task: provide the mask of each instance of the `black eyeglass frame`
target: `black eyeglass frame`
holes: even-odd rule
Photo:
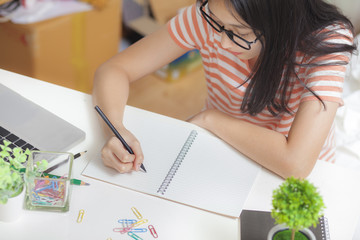
[[[257,37],[254,41],[249,41],[241,37],[233,32],[233,31],[225,29],[225,27],[216,22],[213,18],[208,15],[203,9],[208,2],[208,0],[207,0],[203,2],[199,9],[203,17],[211,27],[215,30],[220,33],[224,31],[229,38],[231,40],[237,45],[242,48],[246,50],[250,50],[251,49],[251,45],[257,42],[261,36],[261,35]],[[235,41],[234,38],[234,36],[242,40],[248,45],[247,47],[243,46]],[[219,30],[212,24],[216,24],[217,28],[218,26],[220,30]]]

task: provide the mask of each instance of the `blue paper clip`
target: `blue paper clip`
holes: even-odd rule
[[[137,220],[133,219],[120,219],[119,218],[118,223],[125,224],[128,226],[137,222]]]
[[[147,228],[133,228],[129,231],[136,233],[142,233],[147,232]]]
[[[59,190],[59,186],[58,181],[52,181],[54,186],[53,185],[54,189],[53,187],[54,190]]]
[[[35,198],[37,200],[41,199],[40,198],[39,195],[35,192],[34,191],[32,195],[34,199]]]
[[[142,238],[132,232],[128,232],[128,235],[134,239],[137,240],[144,240]]]
[[[122,234],[129,232],[138,233],[142,233],[147,232],[147,229],[145,228],[136,228],[126,227],[124,228],[114,228],[113,230],[114,232],[118,232]]]

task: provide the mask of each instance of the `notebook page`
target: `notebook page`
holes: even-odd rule
[[[100,158],[100,154],[89,162],[82,174],[86,176],[90,177],[123,187],[149,194],[156,195],[157,191],[172,165],[183,144],[190,133],[191,129],[175,127],[156,115],[152,115],[146,116],[146,119],[136,116],[125,122],[125,126],[136,136],[140,143],[144,154],[144,165],[147,171],[147,174],[141,171],[122,174],[111,168],[105,166]]]
[[[239,217],[244,204],[261,167],[241,154],[223,141],[213,136],[199,132],[197,136],[181,165],[171,182],[163,197],[179,202],[206,210],[234,217]]]

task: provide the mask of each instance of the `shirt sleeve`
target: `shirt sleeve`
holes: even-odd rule
[[[342,94],[346,73],[351,57],[351,53],[347,52],[341,52],[337,53],[333,53],[318,57],[312,57],[305,63],[311,65],[305,69],[305,74],[304,81],[307,87],[317,94],[323,101],[327,101],[336,102],[343,106]],[[329,30],[336,30],[328,39],[324,40],[323,44],[339,43],[351,45],[353,44],[353,36],[351,31],[342,26],[336,25],[332,25],[326,29]],[[317,99],[310,91],[306,90],[302,93],[301,101],[313,100]],[[311,64],[317,64],[315,66]]]
[[[176,16],[170,20],[167,24],[168,30],[173,40],[181,47],[185,49],[190,50],[195,48],[200,49],[204,44],[204,39],[206,39],[207,32],[206,27],[206,22],[202,17],[199,8],[199,4],[193,4],[183,10]]]

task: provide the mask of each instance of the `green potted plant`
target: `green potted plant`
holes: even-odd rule
[[[24,185],[25,187],[24,178],[24,174],[26,170],[23,164],[25,163],[31,152],[29,149],[24,150],[19,147],[12,149],[8,146],[11,144],[9,141],[4,140],[2,144],[4,145],[0,144],[0,221],[12,221],[17,219],[21,213],[24,195]],[[36,169],[32,174],[38,175],[42,173],[47,167],[47,161],[43,160],[37,164]]]
[[[311,226],[316,227],[324,209],[325,208],[322,197],[317,191],[316,187],[311,183],[305,179],[298,179],[291,177],[286,179],[284,183],[274,190],[272,200],[272,204],[273,208],[271,214],[277,224],[269,233],[268,239],[277,240],[302,240],[315,239],[314,234],[307,228]]]

